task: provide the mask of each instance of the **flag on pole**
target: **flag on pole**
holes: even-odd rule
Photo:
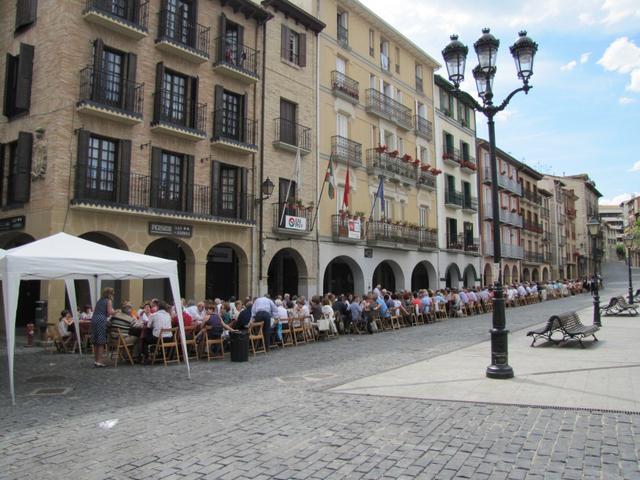
[[[376,200],[379,199],[381,207],[382,217],[386,219],[385,210],[384,189],[384,178],[381,174],[380,179],[380,181],[378,189],[376,193]]]
[[[296,182],[296,188],[298,192],[302,191],[301,165],[301,155],[300,146],[298,146],[296,154],[294,176],[293,180]]]
[[[300,192],[301,182],[301,159],[300,148],[298,145],[295,162],[293,174],[289,182],[288,181],[287,193],[285,198],[285,205],[282,206],[282,211],[280,221],[281,226],[284,221],[288,206],[286,202],[288,202],[292,192],[291,192],[294,181],[296,190],[292,193],[297,196],[296,192]]]
[[[350,170],[349,165],[347,162],[347,167],[346,174],[344,191],[343,200],[343,204],[344,208],[348,208],[349,206],[350,188]]]
[[[325,178],[325,182],[327,182],[329,186],[328,189],[328,194],[330,199],[334,199],[335,197],[336,184],[334,175],[333,164],[332,159],[330,158],[328,167],[327,172]]]

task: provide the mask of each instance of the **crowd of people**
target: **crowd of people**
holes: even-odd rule
[[[426,323],[442,318],[491,312],[495,291],[493,287],[454,288],[389,291],[378,285],[365,295],[327,293],[322,296],[305,297],[285,294],[272,298],[267,295],[255,298],[221,300],[217,299],[195,302],[182,300],[180,306],[185,327],[192,327],[198,341],[205,331],[209,337],[226,339],[230,332],[247,331],[253,324],[262,323],[265,349],[281,343],[291,319],[301,320],[318,336],[323,334],[374,333],[382,322],[395,319],[398,324],[415,325],[420,317]],[[173,335],[170,329],[178,325],[178,316],[175,306],[158,299],[150,299],[135,309],[127,300],[117,310],[113,305],[114,290],[106,287],[94,310],[87,304],[80,313],[80,321],[90,325],[90,339],[94,349],[94,367],[105,367],[102,358],[107,344],[115,329],[119,330],[141,363],[148,363],[150,354],[161,334],[168,339]],[[527,282],[505,285],[503,295],[507,308],[592,291],[597,279],[584,279],[575,281]],[[66,341],[74,339],[71,327],[73,323],[71,312],[65,309],[61,314],[58,326],[59,335]]]

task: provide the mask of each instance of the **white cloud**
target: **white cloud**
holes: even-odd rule
[[[640,161],[637,161],[629,171],[632,172],[640,172]]]
[[[599,205],[618,205],[623,202],[625,202],[636,196],[637,194],[626,193],[615,196],[610,199],[602,197],[599,201]]]
[[[566,64],[561,66],[560,69],[563,71],[570,71],[574,69],[577,65],[577,63],[574,59]]]
[[[633,21],[635,16],[640,20],[640,4],[635,0],[606,0],[602,6],[602,10],[606,12],[606,15],[602,22],[608,26],[624,22]]]
[[[583,63],[587,63],[590,57],[592,52],[585,52],[587,53],[583,53],[580,57],[580,63],[585,64]]]
[[[620,105],[628,105],[636,103],[638,101],[634,98],[626,97],[622,96],[624,97],[620,97],[618,101]]]
[[[612,42],[597,63],[601,65],[606,70],[630,75],[630,83],[626,87],[627,90],[640,92],[640,47],[626,37],[621,37]]]
[[[508,122],[512,117],[518,113],[517,110],[509,109],[505,109],[497,114],[495,118],[497,122]]]

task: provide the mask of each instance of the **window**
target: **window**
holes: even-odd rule
[[[429,160],[429,156],[427,147],[421,146],[419,148],[419,158],[423,164],[428,164]]]
[[[446,218],[447,234],[447,244],[450,249],[457,244],[457,220],[452,218]]]
[[[415,68],[416,92],[417,91],[422,93],[424,91],[423,84],[423,69],[422,65],[416,63]]]
[[[302,67],[306,66],[306,34],[297,33],[284,25],[282,25],[281,52],[281,57],[286,61],[292,64]]]
[[[162,110],[166,119],[174,123],[185,124],[186,104],[186,86],[187,80],[184,76],[171,72],[165,72],[162,84],[163,85],[162,102]]]
[[[237,167],[222,166],[220,170],[220,187],[221,207],[223,215],[228,216],[234,216],[236,211],[237,177]]]
[[[397,149],[399,153],[399,156],[403,156],[405,152],[404,147],[404,139],[399,137],[398,140],[398,144]]]
[[[336,117],[337,135],[341,137],[347,138],[349,137],[348,126],[348,117],[342,113],[338,113]]]
[[[419,226],[425,228],[428,226],[428,221],[427,208],[425,207],[420,207],[419,210]]]
[[[163,151],[160,172],[160,193],[159,198],[165,201],[165,208],[172,206],[177,210],[180,203],[181,195],[182,191],[181,187],[181,183],[183,163],[183,156],[181,155]]]
[[[397,74],[400,74],[400,48],[396,47],[395,50],[395,70]]]
[[[291,102],[281,98],[280,103],[280,141],[288,144],[298,146],[297,135],[297,104]]]
[[[469,144],[461,141],[461,147],[462,159],[466,161],[467,161],[470,159],[469,150]]]
[[[380,46],[380,52],[381,66],[382,70],[388,72],[390,68],[389,53],[389,42],[381,39]]]
[[[6,176],[7,196],[4,204],[9,206],[13,205],[27,203],[30,198],[31,172],[31,165],[33,142],[33,134],[26,132],[20,132],[17,141],[12,142],[5,146],[0,143],[0,172],[4,173],[5,169],[5,164],[4,159],[6,150],[8,164],[6,171]],[[2,187],[5,181],[0,181],[0,198],[2,193]]]
[[[336,71],[344,75],[346,75],[346,60],[340,57],[336,57]]]
[[[242,125],[241,121],[242,117],[242,108],[243,96],[225,90],[223,94],[223,103],[222,107],[223,111],[222,126],[222,135],[225,137],[237,140],[241,140],[241,131]]]
[[[33,46],[22,43],[20,45],[19,54],[14,56],[7,54],[6,59],[6,71],[3,114],[9,118],[29,111],[30,107],[34,50]]]
[[[166,22],[164,31],[165,35],[174,40],[187,45],[193,46],[195,43],[195,9],[192,4],[192,0],[167,0],[165,13],[166,17]]]
[[[378,85],[376,76],[370,74],[370,78],[369,87],[374,90],[378,90]]]
[[[444,132],[444,145],[443,145],[445,153],[452,154],[454,153],[454,140],[453,135],[452,135],[448,133]]]
[[[90,198],[98,198],[104,200],[114,200],[113,195],[115,190],[116,170],[117,161],[116,156],[117,148],[116,141],[96,136],[91,136],[89,140],[89,148],[87,158],[85,188],[85,192],[90,195]]]
[[[337,38],[338,44],[344,46],[348,46],[348,20],[347,13],[342,11],[338,11],[337,16]]]
[[[375,47],[374,49],[375,41],[375,34],[374,30],[370,29],[369,32],[369,55],[372,57],[376,56],[375,55]]]
[[[35,23],[37,11],[37,0],[15,0],[16,6],[15,31],[17,33],[25,30],[33,24]]]

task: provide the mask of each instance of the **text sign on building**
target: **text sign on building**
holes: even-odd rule
[[[191,238],[193,233],[193,227],[190,225],[175,224],[153,223],[149,223],[149,235],[171,236],[185,238]]]
[[[355,220],[354,219],[350,219],[348,223],[348,238],[353,239],[360,240],[361,238],[361,222],[359,219]]]
[[[13,217],[0,219],[0,232],[15,230],[20,230],[25,228],[26,218],[25,216],[17,216]]]
[[[285,218],[285,228],[287,229],[301,231],[307,231],[307,222],[306,218],[286,215]]]

